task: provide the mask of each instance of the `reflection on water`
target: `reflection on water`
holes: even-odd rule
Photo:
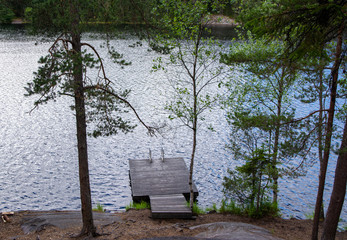
[[[24,97],[26,83],[32,79],[34,70],[37,70],[39,57],[46,54],[50,43],[37,44],[22,34],[12,33],[10,38],[3,31],[0,35],[0,104],[0,153],[0,211],[34,209],[32,210],[69,209],[80,209],[75,124],[73,112],[69,108],[73,100],[63,97],[40,107],[29,114],[33,106],[34,97]],[[190,132],[183,128],[175,127],[175,123],[168,122],[163,106],[170,96],[170,88],[163,73],[150,73],[152,61],[156,54],[148,51],[146,47],[131,48],[127,46],[136,42],[136,39],[121,39],[113,42],[114,46],[132,62],[132,66],[122,69],[108,61],[106,65],[106,69],[111,79],[121,88],[132,89],[130,100],[144,120],[151,124],[160,124],[167,123],[172,127],[161,136],[149,137],[143,127],[139,126],[132,133],[88,140],[92,196],[94,203],[99,202],[110,210],[123,209],[131,200],[128,172],[128,160],[134,158],[147,158],[149,147],[154,157],[160,158],[160,148],[164,148],[166,157],[183,157],[188,163],[190,154]],[[222,110],[216,109],[206,117],[206,124],[212,123],[216,132],[202,129],[198,137],[199,142],[196,156],[195,181],[200,193],[199,200],[200,204],[205,207],[220,202],[223,196],[221,192],[222,184],[227,168],[235,166],[224,147],[228,138],[228,127]],[[318,178],[319,165],[315,164],[308,172],[307,176],[296,179],[285,179],[280,181],[280,206],[283,216],[303,218],[313,212]],[[333,180],[335,164],[334,159],[329,166],[326,189],[325,206],[327,207]],[[90,43],[99,47],[102,40],[90,39]],[[341,218],[346,219],[347,211],[345,206]],[[105,51],[100,49],[105,58]],[[131,119],[135,120],[134,116],[130,115]]]

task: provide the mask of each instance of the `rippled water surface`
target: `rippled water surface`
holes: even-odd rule
[[[38,67],[37,60],[45,54],[51,43],[37,43],[19,32],[0,32],[0,137],[0,211],[27,210],[76,209],[80,208],[75,124],[74,114],[69,107],[72,103],[71,99],[63,97],[40,107],[29,113],[33,106],[34,97],[24,97],[26,83],[30,81]],[[144,120],[151,124],[169,124],[170,128],[160,137],[148,137],[144,128],[140,125],[131,133],[88,140],[92,196],[94,205],[98,202],[110,210],[124,209],[131,200],[128,171],[128,160],[135,158],[147,158],[149,147],[155,158],[160,157],[160,149],[164,148],[166,157],[183,157],[188,164],[191,145],[190,132],[184,128],[178,128],[174,123],[167,121],[167,113],[162,109],[171,92],[165,73],[151,73],[152,61],[157,55],[147,50],[146,46],[134,48],[127,47],[136,42],[136,39],[121,39],[112,42],[116,49],[125,55],[128,60],[132,61],[132,65],[123,69],[108,61],[104,50],[100,49],[106,60],[106,70],[111,78],[119,87],[132,90],[130,100]],[[198,200],[202,206],[210,206],[221,201],[223,196],[221,192],[223,178],[226,174],[227,168],[235,165],[230,158],[230,153],[224,148],[229,134],[223,111],[217,108],[206,116],[206,124],[213,124],[216,131],[212,132],[202,127],[199,136],[194,179],[200,193]],[[280,181],[280,207],[284,217],[292,217],[305,218],[305,214],[313,214],[318,177],[319,165],[315,164],[308,172],[307,176],[296,179],[286,179]],[[327,207],[332,186],[336,158],[333,158],[329,166],[324,207]],[[88,39],[88,42],[97,47],[103,42],[99,39]],[[347,211],[345,206],[341,218],[345,221],[347,217]],[[135,120],[134,116],[130,114],[130,119]],[[304,112],[309,110],[299,109]]]

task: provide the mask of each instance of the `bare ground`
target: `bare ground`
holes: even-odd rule
[[[312,220],[285,219],[277,218],[266,218],[256,220],[228,214],[224,214],[212,213],[200,215],[194,220],[186,220],[174,219],[162,220],[150,218],[150,210],[131,210],[127,212],[114,213],[123,220],[122,221],[113,223],[106,226],[97,226],[98,232],[103,235],[94,239],[101,240],[118,239],[131,240],[154,237],[173,236],[193,236],[200,232],[193,230],[189,230],[190,227],[207,223],[218,222],[240,222],[247,223],[259,226],[269,230],[275,236],[283,239],[294,240],[303,240],[310,239]],[[61,229],[52,226],[48,226],[38,232],[32,233],[25,235],[22,230],[20,225],[24,216],[31,212],[28,211],[16,213],[10,217],[11,222],[4,223],[2,220],[0,223],[0,240],[15,240],[48,240],[71,239],[72,235],[78,234],[80,227],[73,227],[65,229]],[[337,234],[337,240],[347,239],[347,232]],[[81,237],[76,240],[88,239],[92,238]]]

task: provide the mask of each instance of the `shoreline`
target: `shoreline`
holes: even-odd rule
[[[255,227],[259,227],[264,229],[277,239],[294,239],[299,240],[310,239],[312,220],[284,219],[277,217],[268,217],[260,219],[252,219],[245,217],[228,214],[223,214],[214,212],[198,215],[195,220],[173,219],[151,219],[150,209],[138,210],[131,209],[123,212],[119,211],[112,213],[93,212],[95,224],[99,232],[107,234],[101,239],[139,239],[152,237],[168,237],[173,236],[192,237],[202,232],[197,227],[201,225],[208,224],[224,223],[234,225],[251,225]],[[14,212],[14,216],[9,216],[10,222],[5,223],[1,220],[0,225],[0,239],[13,239],[15,235],[17,240],[38,239],[70,239],[71,234],[77,234],[81,227],[80,211],[58,211],[54,210],[50,211],[35,211],[25,210]],[[54,219],[62,224],[58,227],[47,221],[35,232],[24,233],[22,223],[30,219],[30,216],[42,222],[44,216],[49,216],[48,219]],[[347,232],[337,232],[337,239],[347,239]],[[268,240],[273,238],[264,238]],[[322,231],[322,223],[320,229]]]

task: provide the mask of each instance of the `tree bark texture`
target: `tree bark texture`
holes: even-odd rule
[[[322,168],[323,160],[323,120],[324,122],[323,115],[323,71],[325,70],[321,69],[320,68],[319,81],[319,108],[320,110],[318,118],[318,143],[318,154],[320,166],[320,168]],[[323,204],[322,203],[319,217],[319,219],[324,219],[325,217]],[[324,195],[324,193],[322,197],[323,199]]]
[[[329,205],[327,212],[326,218],[324,224],[323,234],[321,240],[331,240],[335,239],[336,232],[339,220],[340,215],[343,205],[345,197],[346,190],[347,176],[347,117],[344,128],[343,137],[337,162],[335,173],[335,178],[333,188]]]
[[[338,72],[340,65],[342,49],[344,23],[342,23],[338,33],[338,37],[335,54],[335,60],[334,65],[331,71],[332,73],[332,78],[330,94],[330,105],[328,113],[328,120],[326,130],[326,135],[325,142],[323,159],[320,170],[318,191],[316,201],[314,218],[312,232],[312,240],[317,240],[318,238],[320,210],[322,206],[324,189],[326,176],[327,167],[330,153],[332,135],[334,118],[336,98],[337,91],[338,77]]]
[[[86,115],[85,110],[83,76],[81,57],[81,42],[80,35],[72,32],[73,60],[73,70],[74,84],[75,106],[76,115],[77,137],[79,168],[80,191],[81,205],[83,227],[81,233],[94,236],[96,235],[96,229],[93,222],[92,209],[91,196],[89,176],[88,159],[87,144],[86,121]]]
[[[341,144],[335,172],[335,177],[333,189],[324,225],[322,239],[326,240],[331,239],[335,239],[335,236],[340,215],[343,204],[346,191],[347,171],[347,117],[346,119],[343,136]],[[340,29],[337,42],[336,51],[336,58],[333,70],[333,79],[338,79],[338,72],[341,60],[343,37],[344,23],[342,23]]]

